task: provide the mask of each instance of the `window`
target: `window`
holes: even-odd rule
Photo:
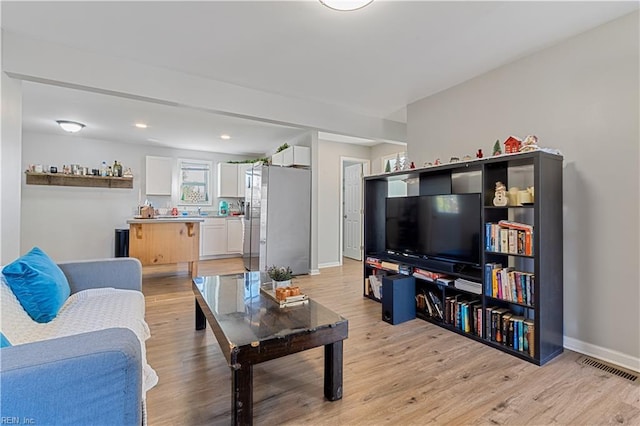
[[[193,206],[212,205],[211,182],[211,177],[212,163],[208,161],[192,160],[179,160],[179,205]]]

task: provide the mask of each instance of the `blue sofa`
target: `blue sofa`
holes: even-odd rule
[[[0,417],[4,422],[41,425],[141,425],[144,419],[144,378],[146,361],[140,337],[129,328],[115,327],[25,343],[19,342],[13,346],[0,348]],[[119,258],[93,261],[58,263],[68,280],[72,295],[83,290],[110,287],[141,292],[141,264],[136,258]],[[2,331],[7,330],[12,318],[2,315]],[[141,312],[131,312],[131,316],[143,317],[140,321],[144,322],[144,303]],[[10,342],[13,336],[4,332]],[[17,333],[14,326],[14,340]],[[2,300],[4,310],[6,300]],[[34,327],[49,326],[40,324]]]

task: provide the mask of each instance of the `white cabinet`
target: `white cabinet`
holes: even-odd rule
[[[207,218],[201,225],[201,248],[200,257],[227,254],[227,224],[225,218]]]
[[[286,167],[293,166],[310,166],[311,164],[310,148],[303,146],[291,146],[277,153],[272,156],[272,164]]]
[[[200,257],[205,258],[213,256],[241,254],[243,249],[243,220],[238,217],[230,217],[228,218],[207,218],[201,223],[200,230]]]
[[[146,194],[149,195],[166,195],[171,196],[172,190],[172,177],[173,159],[165,157],[146,156],[145,184]]]
[[[238,164],[222,163],[218,163],[218,197],[238,197]]]
[[[230,254],[242,253],[243,249],[243,219],[227,219],[227,252]]]
[[[242,163],[237,165],[238,184],[237,187],[237,197],[241,198],[245,198],[245,192],[249,182],[246,176],[246,171],[251,169],[253,165],[252,163]]]
[[[245,172],[252,167],[252,163],[241,163],[237,164],[225,163],[218,163],[218,197],[223,197],[244,198],[247,181],[245,176]]]

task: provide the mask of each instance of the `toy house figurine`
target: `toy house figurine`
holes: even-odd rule
[[[506,139],[504,143],[505,147],[505,153],[507,154],[520,152],[520,147],[522,146],[522,142],[520,139],[513,136],[508,136],[510,137]]]

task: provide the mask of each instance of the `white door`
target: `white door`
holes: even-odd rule
[[[361,250],[362,232],[362,216],[361,212],[362,194],[362,163],[345,167],[344,180],[344,222],[343,226],[344,234],[344,248],[343,255],[356,260],[362,260]]]

